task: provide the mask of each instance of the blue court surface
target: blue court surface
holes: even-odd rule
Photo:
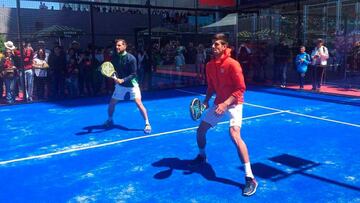
[[[249,88],[245,95],[242,135],[249,149],[253,171],[259,183],[256,194],[250,197],[244,197],[241,193],[244,181],[244,173],[243,168],[228,134],[228,124],[226,120],[208,132],[207,143],[208,164],[198,168],[189,168],[188,163],[198,152],[195,135],[198,122],[191,121],[188,107],[191,99],[195,97],[204,98],[205,89],[200,87],[147,92],[143,93],[143,101],[148,110],[153,130],[152,134],[146,136],[143,132],[144,122],[134,102],[123,102],[118,104],[114,118],[116,125],[108,130],[101,125],[107,118],[107,104],[110,97],[101,97],[45,103],[38,103],[0,107],[0,202],[250,202],[360,202],[360,99],[317,94],[272,88]]]

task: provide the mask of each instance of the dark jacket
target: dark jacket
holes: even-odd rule
[[[112,57],[112,61],[111,62],[114,66],[117,73],[118,77],[119,78],[124,80],[124,83],[120,84],[121,85],[127,87],[133,87],[138,86],[137,78],[137,64],[136,59],[132,54],[128,53],[124,55],[120,55],[115,51]]]

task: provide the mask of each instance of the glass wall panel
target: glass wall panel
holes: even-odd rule
[[[0,30],[1,38],[0,40],[10,40],[15,42],[17,46],[19,45],[18,36],[19,33],[18,28],[18,22],[16,5],[16,1],[6,0],[0,0],[0,6],[1,4],[0,11]],[[2,43],[0,46],[2,50],[3,52],[4,50],[4,46]]]
[[[276,5],[270,8],[260,10],[259,13],[252,13],[240,15],[238,20],[239,26],[239,31],[238,36],[240,45],[237,51],[237,57],[243,67],[245,78],[247,82],[259,82],[264,83],[271,82],[274,84],[280,84],[280,73],[277,69],[278,65],[277,54],[273,54],[280,48],[280,42],[284,43],[280,50],[286,49],[286,56],[284,56],[287,68],[286,75],[287,75],[286,82],[290,82],[294,81],[296,77],[296,72],[292,69],[293,64],[291,62],[297,48],[297,44],[299,40],[298,27],[298,21],[299,17],[296,3],[290,3],[286,4]]]
[[[77,97],[86,95],[90,96],[95,94],[95,83],[92,79],[93,74],[95,74],[95,67],[92,63],[92,50],[93,46],[92,42],[91,33],[90,12],[85,9],[84,5],[74,4],[65,8],[53,3],[44,1],[40,2],[38,8],[32,8],[34,1],[21,1],[21,28],[24,51],[23,60],[25,72],[25,94],[28,101],[32,101],[52,99]],[[34,71],[34,75],[30,76],[27,69],[31,66],[31,61]],[[45,58],[42,58],[42,51],[45,51]],[[31,84],[31,77],[33,78],[33,84]]]
[[[19,39],[18,19],[17,15],[18,11],[16,8],[16,2],[9,0],[0,0],[0,57],[1,63],[13,56],[14,58],[18,59],[20,55],[19,48],[21,43]],[[15,73],[23,74],[20,70],[9,68],[5,70],[4,66],[0,64],[1,73],[0,74],[0,104],[10,104],[23,101],[23,81],[24,80],[20,81],[21,78]],[[8,60],[13,65],[18,68],[20,68],[20,64],[16,61]],[[11,76],[16,75],[15,78]],[[4,42],[7,42],[5,46]]]
[[[153,66],[152,85],[155,88],[164,88],[185,86],[192,85],[199,82],[195,64],[197,52],[197,47],[201,41],[199,36],[196,32],[196,12],[192,11],[180,10],[152,9],[152,16],[157,16],[160,18],[160,22],[152,21],[151,34],[151,50]],[[143,35],[149,35],[146,31]]]
[[[311,5],[306,6],[306,11],[304,14],[306,23],[305,32],[306,33],[305,38],[307,43],[311,48],[315,46],[314,42],[317,38],[321,38],[325,39],[326,45],[329,50],[329,56],[328,65],[324,74],[323,83],[338,85],[343,85],[347,86],[360,85],[360,82],[357,76],[359,61],[356,60],[358,47],[356,42],[360,41],[358,21],[359,15],[359,10],[358,8],[359,2],[355,1],[328,1],[330,2]]]
[[[339,44],[346,50],[344,54],[345,56],[344,63],[345,61],[344,72],[344,79],[345,85],[350,86],[355,86],[359,87],[360,85],[360,34],[360,2],[351,0],[352,1],[346,1],[342,2],[341,11],[342,16],[341,17],[341,29],[343,38]]]
[[[99,64],[105,60],[109,60],[114,49],[114,38],[122,38],[128,41],[128,51],[138,57],[139,53],[145,53],[148,57],[139,73],[140,87],[146,89],[177,87],[205,84],[204,65],[209,59],[211,54],[211,39],[214,33],[223,32],[227,34],[233,51],[233,57],[238,59],[242,64],[247,82],[271,82],[275,85],[278,77],[275,52],[280,42],[284,42],[288,53],[286,79],[288,83],[297,83],[298,75],[294,66],[293,59],[298,52],[298,46],[303,43],[310,54],[317,38],[323,38],[329,50],[330,56],[322,82],[326,84],[338,84],[346,86],[360,86],[359,74],[360,32],[360,2],[356,0],[308,0],[269,5],[265,8],[252,8],[244,13],[235,13],[227,7],[200,6],[196,0],[167,1],[149,0],[151,5],[157,7],[170,7],[174,9],[150,9],[146,6],[147,0],[106,0],[100,1],[84,0],[79,3],[63,3],[40,1],[20,0],[20,9],[16,10],[16,0],[0,0],[0,49],[4,51],[4,41],[12,41],[17,50],[15,52],[21,58],[16,83],[15,95],[18,101],[76,97],[111,93],[114,86],[99,74]],[[28,93],[25,77],[25,58],[28,50],[32,49],[35,56],[41,47],[45,47],[49,68],[45,79],[35,74],[34,78],[33,93]],[[70,82],[67,71],[73,57],[78,68],[77,83]],[[59,49],[66,62],[58,67],[53,62],[55,49]],[[91,62],[91,74],[86,75],[85,63],[89,58]],[[141,5],[141,7],[124,7],[116,6],[117,3],[124,5]],[[247,52],[248,64],[244,64],[244,48]],[[61,66],[63,71],[55,76],[53,72]],[[2,82],[0,91],[4,97],[5,93]],[[186,8],[206,8],[210,10],[196,10]],[[311,75],[309,71],[306,78],[310,83]],[[221,12],[211,10],[220,8]]]

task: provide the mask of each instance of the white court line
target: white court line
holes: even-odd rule
[[[197,129],[197,125],[196,127],[187,128],[171,131],[159,133],[151,135],[142,136],[111,142],[90,146],[82,147],[61,151],[45,154],[33,156],[4,161],[0,161],[0,165],[4,165],[6,164],[24,161],[36,159],[46,158],[51,156],[58,155],[80,151],[97,148],[109,146],[131,141],[136,140],[159,136],[192,130]],[[251,119],[278,114],[285,113],[316,119],[331,122],[347,125],[355,127],[360,127],[360,125],[356,124],[329,119],[294,112],[288,110],[284,110],[253,104],[247,103],[243,103],[246,105],[276,111],[276,112],[249,117],[242,119],[247,120]],[[205,95],[199,93],[177,89],[175,90],[191,94],[205,96]],[[226,121],[218,124],[225,124],[229,122]]]
[[[316,116],[309,115],[285,110],[274,108],[259,105],[248,103],[243,103],[246,105],[261,108],[269,110],[280,111],[280,112],[284,112],[295,115],[306,117],[319,120],[331,122],[341,124],[350,126],[355,127],[359,127],[360,129],[360,124],[356,124],[347,122],[345,122],[337,120],[324,118]],[[175,90],[179,91],[184,92],[192,94],[200,95],[201,96],[206,96],[206,95],[194,92],[177,89]]]
[[[180,89],[174,89],[178,91],[187,93],[196,95],[207,96],[204,94],[198,93],[196,92],[188,91]]]
[[[263,106],[247,103],[243,103],[246,105],[257,107],[270,110],[280,111],[284,111],[284,110],[273,108]],[[205,94],[201,94],[196,92],[186,91],[187,90],[175,89],[178,91],[187,93],[201,96],[206,96]],[[215,98],[214,96],[211,98]]]
[[[314,116],[309,115],[305,114],[298,113],[289,111],[288,113],[287,111],[287,113],[295,115],[297,115],[301,116],[315,119],[320,120],[336,123],[346,125],[360,128],[360,125],[359,124],[355,124],[347,122],[340,121],[336,120],[330,119]]]
[[[264,106],[248,103],[244,102],[246,103],[243,104],[250,106],[256,107],[269,110],[280,111],[285,111],[285,110],[274,108]],[[289,112],[291,111],[286,111]]]
[[[340,121],[332,119],[323,118],[321,117],[315,116],[299,113],[293,112],[289,110],[290,111],[285,111],[280,109],[272,108],[259,105],[252,104],[248,103],[243,103],[247,105],[261,108],[266,109],[278,111],[282,111],[287,113],[290,114],[297,115],[299,116],[306,117],[319,120],[331,122],[341,124],[355,127],[359,127],[360,129],[360,125],[358,124],[351,123],[347,122]]]
[[[11,163],[26,161],[30,160],[47,158],[55,155],[59,155],[64,154],[80,151],[91,149],[99,148],[109,146],[131,141],[148,138],[152,137],[156,137],[164,135],[193,130],[198,128],[198,126],[195,127],[185,128],[177,130],[169,131],[150,135],[140,136],[127,139],[110,142],[106,143],[89,146],[82,147],[65,150],[61,151],[44,154],[32,156],[21,158],[3,161],[0,161],[0,165],[5,165]],[[276,112],[259,115],[244,118],[243,120],[248,120],[250,119],[262,117],[269,116],[283,113],[288,111],[278,111],[280,112]],[[221,124],[225,124],[229,122],[227,121],[225,122],[218,123]]]
[[[256,118],[268,116],[273,115],[284,113],[288,113],[288,111],[279,111],[275,112],[264,114],[253,116],[247,117],[242,119],[244,120],[248,120]],[[229,121],[226,121],[222,122],[217,123],[219,124],[224,124],[229,123]]]

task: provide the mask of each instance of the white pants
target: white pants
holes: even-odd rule
[[[229,115],[230,116],[229,125],[230,127],[237,126],[241,128],[242,124],[243,104],[236,104],[238,105],[233,105],[229,106],[229,107],[225,113],[221,115],[217,115],[215,112],[216,108],[216,105],[211,106],[207,111],[205,117],[204,115],[203,121],[210,124],[213,127],[219,123],[221,119],[225,116]]]

